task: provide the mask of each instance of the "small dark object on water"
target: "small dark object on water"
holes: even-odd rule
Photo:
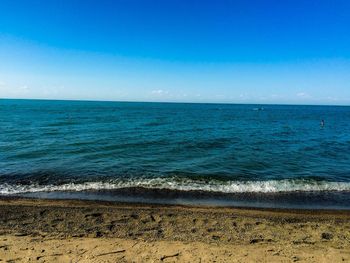
[[[323,119],[322,118],[320,125],[322,127],[326,126],[325,125],[325,123]]]
[[[253,108],[254,111],[262,111],[265,109],[262,107],[256,107],[258,108]]]

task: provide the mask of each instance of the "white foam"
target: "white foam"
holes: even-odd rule
[[[106,182],[95,182],[73,183],[58,185],[40,185],[36,184],[26,185],[22,185],[0,184],[0,195],[8,195],[24,193],[44,192],[63,191],[77,191],[100,190],[109,190],[126,188],[141,187],[149,189],[162,189],[186,191],[202,191],[228,193],[266,193],[289,192],[294,192],[298,191],[302,192],[341,191],[350,191],[350,182],[337,182],[313,181],[300,179],[296,180],[289,179],[281,180],[257,181],[224,181],[214,180],[208,181],[174,177],[172,178],[142,178],[126,180],[127,179],[113,180]]]

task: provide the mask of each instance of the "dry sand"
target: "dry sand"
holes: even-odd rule
[[[331,211],[251,209],[175,206],[130,204],[84,201],[35,200],[25,199],[3,198],[0,202],[0,262],[155,262],[350,262],[350,211]]]

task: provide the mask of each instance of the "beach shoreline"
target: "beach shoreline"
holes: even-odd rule
[[[76,200],[53,200],[10,197],[1,197],[0,202],[0,258],[6,261],[16,259],[16,262],[26,262],[30,260],[42,262],[68,262],[72,260],[82,262],[198,262],[267,262],[299,262],[342,262],[350,260],[350,210],[318,210],[249,208],[150,204]]]

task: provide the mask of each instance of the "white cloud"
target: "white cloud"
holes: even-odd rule
[[[19,87],[19,91],[25,93],[29,91],[29,87],[26,85],[22,85],[24,86]]]
[[[326,98],[328,99],[326,100],[333,101],[339,101],[339,98],[330,96]]]
[[[10,86],[4,83],[5,82],[0,82],[0,97],[19,98],[26,98],[30,93],[30,89],[27,85],[17,86]]]
[[[157,95],[165,95],[170,93],[167,91],[161,90],[163,89],[159,89],[157,90],[152,90],[152,92],[150,93]]]
[[[241,93],[238,97],[238,99],[241,101],[248,100],[252,97],[246,93]]]
[[[295,95],[300,98],[305,99],[311,98],[311,97],[308,93],[304,92],[300,92]]]

